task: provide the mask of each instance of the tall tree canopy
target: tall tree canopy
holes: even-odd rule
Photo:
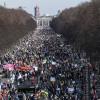
[[[64,35],[69,43],[73,44],[78,48],[84,49],[87,53],[90,56],[96,60],[100,60],[97,58],[100,58],[100,0],[92,0],[91,2],[87,2],[76,7],[68,9],[65,9],[58,17],[54,18],[52,22],[51,21],[51,26],[55,31]]]

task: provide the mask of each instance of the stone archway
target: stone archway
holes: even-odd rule
[[[41,16],[37,18],[36,17],[37,27],[38,28],[50,28],[50,23],[52,20],[53,16]]]

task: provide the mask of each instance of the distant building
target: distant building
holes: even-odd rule
[[[38,6],[35,6],[34,9],[34,15],[35,17],[39,17],[40,15],[40,10]]]
[[[42,17],[40,14],[40,10],[38,6],[35,6],[34,9],[34,20],[35,20],[37,24],[37,28],[50,28],[50,23],[54,17],[57,17],[55,16],[49,16],[49,14],[44,14]]]
[[[60,15],[61,11],[59,9],[57,15]]]
[[[6,3],[4,1],[4,6],[6,9]]]
[[[38,28],[50,28],[50,22],[52,21],[53,17],[54,16],[41,16],[37,18],[36,17],[37,27]]]

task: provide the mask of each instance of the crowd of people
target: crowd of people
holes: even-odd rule
[[[0,83],[0,100],[87,100],[85,99],[86,91],[86,73],[85,75],[86,68],[89,64],[89,62],[86,57],[85,53],[74,49],[71,45],[67,44],[66,42],[61,35],[57,34],[51,30],[47,30],[45,29],[39,30],[39,29],[36,31],[28,35],[22,39],[10,50],[3,56],[0,57],[0,68],[3,69],[3,73],[6,75],[2,78],[7,78],[6,81]],[[34,91],[30,93],[28,92],[18,91],[19,86],[21,88],[26,88],[34,87]],[[6,69],[5,70],[3,66],[9,64],[13,66],[14,67],[12,70]],[[18,69],[20,68],[24,68],[24,70],[22,69]],[[90,76],[93,76],[92,72]],[[94,77],[91,77],[91,81],[92,79]],[[91,100],[95,100],[93,99],[88,99]]]

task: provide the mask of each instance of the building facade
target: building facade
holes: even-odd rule
[[[50,23],[54,17],[55,16],[47,16],[49,15],[40,16],[40,10],[38,6],[35,6],[34,9],[34,20],[35,20],[37,24],[37,28],[50,28]]]
[[[34,15],[35,17],[39,17],[40,15],[40,10],[38,6],[35,6],[34,9]]]
[[[50,22],[52,21],[53,17],[54,16],[39,16],[41,17],[37,17],[36,20],[37,24],[37,28],[50,28]]]

